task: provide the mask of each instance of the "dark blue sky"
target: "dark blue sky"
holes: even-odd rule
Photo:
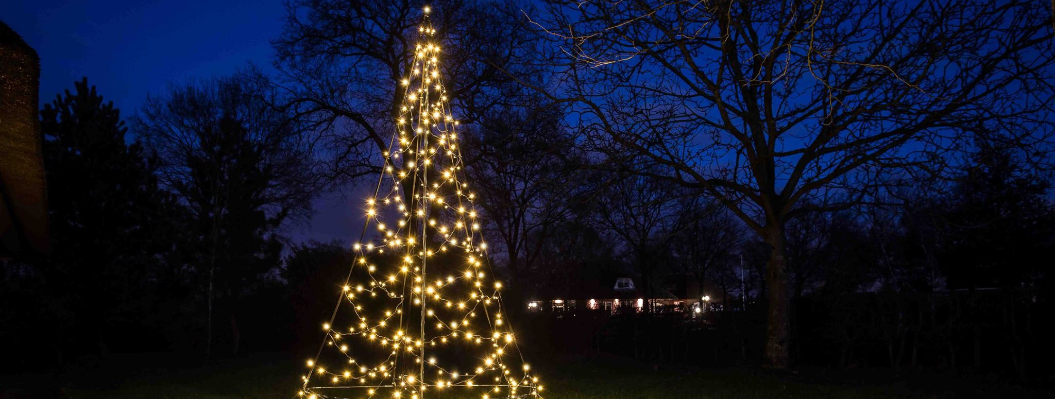
[[[21,35],[38,53],[41,59],[41,102],[50,102],[56,94],[72,87],[74,81],[86,76],[102,96],[114,102],[127,120],[149,94],[161,92],[170,84],[229,74],[252,62],[270,74],[272,53],[269,41],[281,32],[285,10],[281,0],[145,0],[141,1],[111,0],[74,1],[22,0],[4,0],[0,12],[0,19]],[[336,197],[316,200],[317,214],[310,226],[296,227],[288,233],[297,241],[309,239],[350,241],[361,222],[358,215],[353,215],[347,201]]]
[[[162,91],[167,84],[183,82],[189,79],[229,74],[250,62],[271,71],[271,53],[269,40],[280,33],[285,12],[281,0],[217,0],[71,1],[16,0],[15,4],[2,6],[0,17],[36,49],[41,58],[41,100],[50,102],[56,93],[72,86],[72,82],[84,76],[127,115],[131,114],[148,94]]]

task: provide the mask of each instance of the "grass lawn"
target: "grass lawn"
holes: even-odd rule
[[[1049,392],[981,381],[965,382],[948,378],[905,375],[898,376],[884,372],[804,370],[794,373],[779,373],[755,369],[739,368],[708,369],[665,365],[654,366],[619,358],[604,357],[596,359],[573,359],[540,366],[547,399],[674,399],[775,398],[888,398],[901,397],[924,398],[971,397],[1051,397]],[[177,399],[291,398],[298,388],[299,363],[282,355],[256,356],[209,365],[193,367],[179,362],[159,363],[156,357],[115,355],[106,361],[79,365],[57,374],[25,374],[0,377],[0,398],[46,397],[65,398],[144,398]]]

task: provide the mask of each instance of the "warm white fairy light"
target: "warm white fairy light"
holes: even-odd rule
[[[364,238],[352,245],[356,255],[353,264],[367,272],[353,275],[340,287],[341,299],[332,319],[322,323],[327,335],[320,352],[342,359],[335,367],[325,367],[320,356],[308,360],[300,397],[335,397],[331,388],[363,389],[367,396],[425,399],[430,389],[467,389],[473,397],[539,398],[542,387],[520,355],[515,336],[501,315],[501,282],[487,280],[487,245],[480,237],[481,223],[473,202],[475,195],[464,178],[456,128],[460,122],[453,117],[440,72],[439,46],[430,41],[436,31],[427,20],[428,6],[419,31],[426,41],[415,46],[408,73],[398,81],[397,89],[405,91],[389,149],[381,154],[384,160],[382,181],[376,194],[366,200],[365,212],[368,223],[377,228],[364,230]],[[449,250],[463,251],[466,262],[456,267],[467,269],[443,276],[429,275],[429,262]],[[452,351],[429,352],[439,346],[457,346],[464,359],[478,363],[463,374],[437,354],[448,354]],[[351,357],[363,353],[382,353],[380,358],[364,360]],[[352,314],[352,321],[339,317],[342,307]],[[376,232],[376,238],[366,238],[367,230]],[[520,362],[520,368],[506,366],[508,362]],[[382,222],[396,216],[397,223]]]

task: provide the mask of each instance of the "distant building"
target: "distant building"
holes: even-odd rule
[[[573,292],[558,293],[539,291],[529,297],[525,304],[527,312],[593,312],[610,315],[647,312],[669,314],[680,313],[691,317],[713,309],[721,304],[714,302],[718,298],[702,292],[697,283],[683,276],[672,276],[664,280],[664,288],[657,290],[650,295],[646,294],[633,277],[626,275],[618,275],[600,279],[595,285],[589,285]]]

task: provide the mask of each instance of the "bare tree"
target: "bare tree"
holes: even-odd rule
[[[325,175],[336,185],[360,177],[380,174],[379,154],[386,150],[405,93],[398,84],[409,75],[415,47],[418,43],[407,38],[418,37],[423,10],[418,1],[330,0],[296,0],[289,3],[286,25],[281,36],[273,42],[283,87],[291,93],[285,106],[312,124],[320,134],[320,143],[329,156],[323,158]],[[527,30],[517,12],[520,8],[511,1],[465,1],[441,0],[432,3],[430,18],[442,53],[443,75],[450,79],[446,84],[458,118],[468,125],[521,89],[505,71],[519,77],[525,76],[522,72],[537,69],[528,62],[536,37]]]
[[[620,155],[620,162],[661,165],[662,169],[637,169],[658,179],[702,191],[726,206],[764,240],[770,249],[766,272],[768,319],[765,363],[781,369],[789,365],[789,299],[786,274],[785,229],[787,221],[805,212],[844,209],[867,198],[876,181],[899,183],[899,179],[874,179],[878,175],[908,170],[940,173],[945,164],[960,160],[951,152],[967,146],[975,135],[999,135],[1005,145],[1023,149],[1022,156],[1036,159],[1050,157],[1055,54],[1047,5],[1034,1],[931,0],[908,2],[794,0],[778,1],[650,1],[590,2],[550,0],[545,14],[531,16],[560,49],[553,83],[535,88],[576,106],[574,121],[597,151]]]
[[[671,187],[651,178],[640,176],[628,176],[606,187],[599,199],[598,211],[602,227],[615,237],[625,256],[630,259],[631,264],[640,275],[641,288],[645,294],[651,297],[661,263],[667,259],[672,239],[680,229],[678,214],[677,192]]]
[[[567,211],[565,216],[556,222],[549,235],[541,240],[543,247],[532,267],[532,280],[524,282],[539,292],[551,292],[563,295],[570,295],[578,291],[591,289],[606,275],[621,269],[621,262],[615,259],[614,238],[602,233],[603,226],[593,219],[598,215],[593,209],[597,204],[580,202]]]
[[[544,101],[536,98],[532,107],[503,107],[480,121],[478,138],[471,137],[464,141],[475,159],[468,171],[479,188],[489,223],[485,229],[505,258],[505,265],[514,284],[522,287],[522,273],[530,271],[556,227],[576,202],[575,197],[582,192],[575,178],[582,172],[576,168],[584,162],[576,150],[571,136],[564,128],[560,120],[563,115],[560,109],[544,105]]]
[[[671,247],[672,253],[672,264],[674,271],[693,277],[702,291],[707,280],[714,278],[717,268],[731,263],[741,239],[741,224],[719,204],[703,201],[706,199],[696,196],[681,200],[677,224],[680,228],[672,239]]]

